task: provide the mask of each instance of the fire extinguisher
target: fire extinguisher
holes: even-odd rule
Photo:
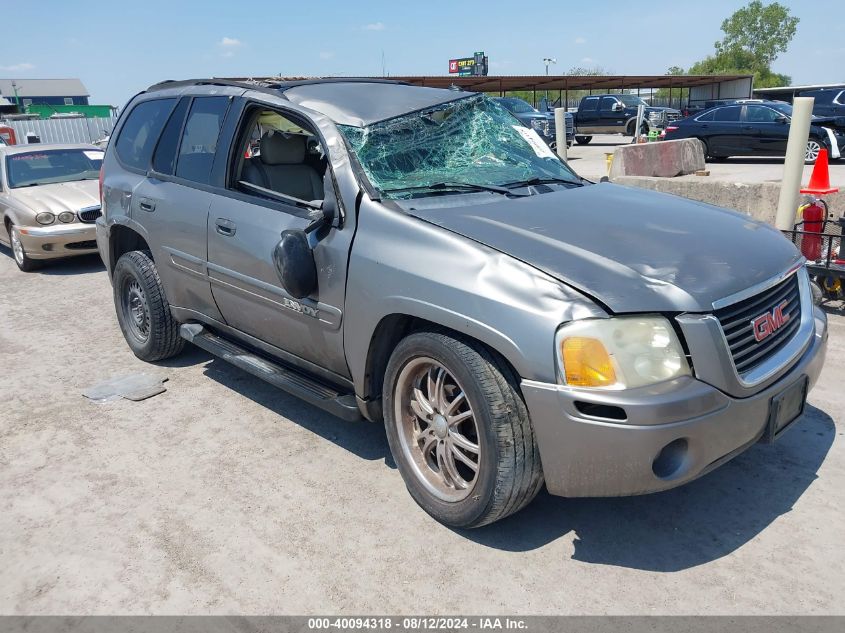
[[[810,203],[803,207],[803,232],[801,242],[801,253],[810,261],[816,261],[822,258],[822,246],[823,240],[821,235],[823,228],[827,212],[820,200],[814,199]]]

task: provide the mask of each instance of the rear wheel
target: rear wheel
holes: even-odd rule
[[[817,139],[811,137],[808,141],[805,150],[805,155],[804,160],[805,164],[814,164],[818,157],[820,152],[824,147],[822,143]]]
[[[526,407],[507,368],[482,346],[437,332],[418,332],[402,340],[392,354],[386,372],[383,396],[386,432],[392,453],[410,494],[423,509],[440,522],[455,527],[476,527],[493,522],[521,509],[535,497],[543,482],[538,450]]]
[[[28,256],[22,243],[20,237],[20,230],[13,224],[9,223],[7,227],[12,253],[16,264],[21,271],[26,272],[30,272],[38,268],[41,263],[36,260],[34,260]]]
[[[116,265],[113,276],[113,296],[119,325],[129,346],[138,358],[149,362],[161,360],[174,356],[183,350],[185,341],[179,335],[179,325],[173,318],[155,265],[149,253],[144,251],[131,251],[121,256]]]
[[[585,145],[589,144],[593,137],[591,136],[576,136],[575,138],[575,142],[580,145]]]

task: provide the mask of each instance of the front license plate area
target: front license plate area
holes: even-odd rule
[[[773,398],[770,404],[769,416],[763,440],[772,443],[802,415],[806,401],[808,382],[806,375]]]

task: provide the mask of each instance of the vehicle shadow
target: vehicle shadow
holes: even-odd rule
[[[773,445],[757,445],[701,479],[670,491],[638,497],[595,499],[564,499],[550,496],[544,491],[524,510],[502,521],[478,530],[460,531],[466,538],[492,548],[518,552],[539,548],[574,530],[576,536],[572,558],[579,561],[651,571],[668,572],[683,570],[713,561],[729,554],[753,538],[780,516],[790,511],[795,503],[812,483],[834,440],[835,427],[831,416],[809,404],[804,417]]]
[[[64,259],[49,260],[34,272],[38,274],[57,276],[65,276],[95,273],[104,271],[105,267],[99,255],[97,253]]]
[[[395,468],[387,442],[383,425],[370,422],[365,420],[357,422],[346,422],[277,388],[218,358],[212,358],[204,367],[205,375],[226,387],[250,399],[264,407],[365,460],[382,460],[391,468]]]
[[[61,275],[75,275],[95,273],[106,270],[99,255],[95,253],[92,254],[60,259],[50,260],[44,260],[40,267],[36,268],[33,272],[27,274]],[[6,256],[12,259],[13,255],[10,248],[0,244],[0,256]]]

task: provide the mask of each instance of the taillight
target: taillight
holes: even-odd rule
[[[99,194],[101,205],[101,209],[103,205],[103,190],[104,172],[103,168],[105,164],[101,164],[101,167],[99,171],[99,176],[98,180],[99,184]]]

